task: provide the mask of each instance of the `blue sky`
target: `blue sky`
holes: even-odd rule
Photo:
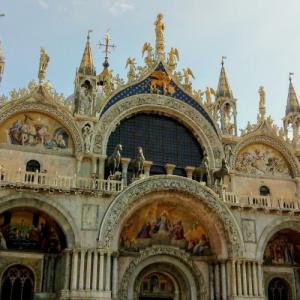
[[[29,80],[37,78],[37,74],[40,46],[45,47],[50,57],[47,78],[52,82],[55,89],[67,96],[72,93],[75,71],[80,62],[88,28],[93,30],[91,37],[94,61],[99,73],[103,59],[103,54],[96,45],[104,36],[108,28],[117,47],[110,57],[111,68],[125,78],[126,74],[125,65],[127,57],[132,56],[142,65],[141,50],[144,42],[148,41],[154,44],[154,23],[157,13],[161,12],[165,15],[166,33],[166,48],[177,47],[181,53],[178,68],[190,67],[196,77],[192,87],[203,90],[207,86],[216,87],[220,70],[221,55],[227,56],[226,69],[233,92],[238,102],[238,128],[243,128],[248,120],[252,121],[256,119],[258,103],[258,89],[261,84],[266,89],[267,111],[279,125],[284,113],[287,95],[289,72],[294,72],[294,86],[300,93],[300,40],[299,36],[300,20],[300,1],[296,0],[180,0],[1,0],[0,11],[5,13],[6,17],[0,19],[0,37],[3,42],[6,60],[6,69],[0,90],[0,94],[8,94],[11,89],[26,86]]]

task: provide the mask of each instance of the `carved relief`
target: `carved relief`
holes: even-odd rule
[[[237,157],[236,162],[236,170],[239,172],[252,175],[278,176],[283,176],[287,177],[292,176],[286,161],[282,155],[276,150],[270,147],[263,144],[252,144],[254,145],[249,145],[240,151]]]
[[[242,225],[243,237],[245,242],[251,242],[255,243],[256,241],[256,233],[255,220],[247,219],[242,219]]]
[[[82,206],[82,229],[85,230],[96,230],[97,228],[98,213],[99,207],[98,205],[86,204]]]

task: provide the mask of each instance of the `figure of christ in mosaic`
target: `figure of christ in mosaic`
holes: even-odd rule
[[[183,249],[196,256],[204,256],[212,254],[208,237],[202,225],[199,221],[199,217],[196,212],[190,211],[188,208],[179,206],[176,202],[168,201],[163,201],[161,202],[155,202],[147,205],[135,212],[133,216],[126,223],[122,231],[120,239],[120,246],[121,250],[135,252],[152,245],[171,245]]]

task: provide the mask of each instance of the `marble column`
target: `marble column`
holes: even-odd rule
[[[214,266],[215,265],[211,264],[209,266],[209,292],[210,294],[209,299],[211,300],[215,300],[215,295],[214,291],[215,293],[214,286]]]
[[[247,270],[248,286],[248,292],[249,296],[253,296],[253,290],[252,275],[252,262],[249,261],[247,264]]]
[[[221,265],[221,298],[222,300],[226,300],[227,298],[227,291],[226,287],[227,283],[226,278],[226,266],[225,262],[222,262]]]
[[[69,289],[70,279],[70,251],[69,249],[65,249],[64,251],[65,261],[64,279],[64,290],[68,290]]]
[[[173,175],[174,170],[176,166],[177,165],[173,164],[168,163],[164,165],[166,172],[167,175]]]
[[[152,161],[144,161],[144,173],[145,177],[149,177],[150,175],[150,170],[153,163]]]
[[[91,250],[88,250],[87,253],[87,260],[86,269],[85,284],[85,288],[86,290],[90,290],[91,288],[91,268],[92,263],[91,258],[92,260],[92,254]]]
[[[259,296],[264,296],[263,285],[263,274],[262,267],[260,263],[258,263],[257,271],[258,275],[258,288]]]
[[[72,260],[72,265],[71,282],[71,288],[72,290],[76,290],[77,289],[77,285],[78,267],[78,251],[76,250],[73,251]]]
[[[85,257],[86,251],[85,249],[81,249],[80,254],[80,261],[79,278],[79,289],[82,290],[84,289],[84,279],[85,275],[84,273],[85,269],[84,271],[85,263]]]
[[[92,174],[96,175],[97,171],[97,157],[93,156],[92,157]]]
[[[247,286],[247,278],[246,263],[244,260],[242,263],[242,268],[243,284],[243,296],[247,296],[248,295]]]
[[[46,255],[44,255],[43,268],[43,277],[42,290],[43,292],[47,292],[47,284],[48,268],[48,256]]]
[[[103,250],[100,250],[100,260],[99,277],[99,290],[103,291],[104,289],[104,254]]]
[[[118,295],[118,253],[114,253],[113,258],[113,271],[112,288],[112,295],[115,299]]]
[[[122,177],[123,185],[126,186],[127,186],[128,182],[127,174],[128,170],[128,167],[131,159],[129,158],[121,158],[122,172]]]
[[[77,176],[80,174],[83,157],[83,155],[81,152],[80,154],[76,154],[76,172]]]
[[[98,178],[100,179],[104,179],[105,169],[105,163],[106,155],[100,155],[99,158],[99,163]]]
[[[242,279],[241,268],[241,262],[239,261],[237,261],[237,268],[236,272],[237,276],[237,286],[238,296],[242,296],[242,282],[241,277]]]
[[[232,283],[231,281],[232,285],[232,296],[236,296],[237,294],[237,284],[236,267],[236,263],[233,259],[231,265],[231,273]]]
[[[219,265],[217,262],[214,266],[215,272],[214,271],[215,283],[215,298],[216,300],[220,300],[220,272]]]
[[[195,167],[191,166],[187,166],[186,165],[185,170],[187,177],[188,178],[192,179],[194,170],[195,170]]]
[[[258,289],[257,282],[258,284],[257,279],[258,281],[257,276],[257,264],[258,263],[254,262],[252,264],[252,270],[253,286],[253,290],[254,296],[258,296]]]
[[[227,294],[229,297],[232,293],[231,281],[232,281],[236,280],[231,276],[231,263],[232,265],[231,261],[228,260],[226,264],[226,274],[227,290]]]
[[[300,197],[300,177],[296,177],[295,176],[294,181],[296,185],[296,193],[297,197]]]
[[[235,180],[235,173],[231,171],[230,174],[230,186],[231,192],[235,192],[236,191]]]
[[[93,269],[92,286],[92,290],[96,291],[97,289],[97,282],[98,266],[98,249],[96,249],[95,251],[94,249],[93,256]]]
[[[105,282],[105,289],[106,291],[110,291],[111,289],[111,254],[109,251],[106,256],[106,269],[105,273],[106,277]]]

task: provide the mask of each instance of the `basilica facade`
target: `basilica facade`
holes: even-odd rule
[[[125,81],[111,71],[108,56],[112,43],[108,33],[104,41],[105,57],[102,70],[98,74],[94,66],[90,38],[88,34],[81,62],[75,74],[74,93],[69,99],[58,93],[47,79],[47,69],[50,59],[45,49],[41,49],[37,81],[31,80],[26,88],[11,91],[9,97],[1,97],[0,107],[0,300],[60,299],[65,300],[111,299],[128,300],[197,300],[254,299],[291,300],[300,299],[300,142],[299,136],[300,108],[291,77],[287,94],[287,102],[282,129],[274,124],[265,107],[266,97],[263,87],[259,87],[257,100],[260,105],[256,122],[237,132],[237,102],[231,89],[222,57],[220,76],[216,88],[207,87],[203,92],[192,87],[193,72],[189,67],[178,71],[179,52],[177,48],[165,49],[165,24],[161,13],[155,21],[155,44],[145,43],[142,49],[144,66],[138,66],[131,56],[126,63],[128,74]],[[0,74],[4,76],[4,57],[0,54]]]

